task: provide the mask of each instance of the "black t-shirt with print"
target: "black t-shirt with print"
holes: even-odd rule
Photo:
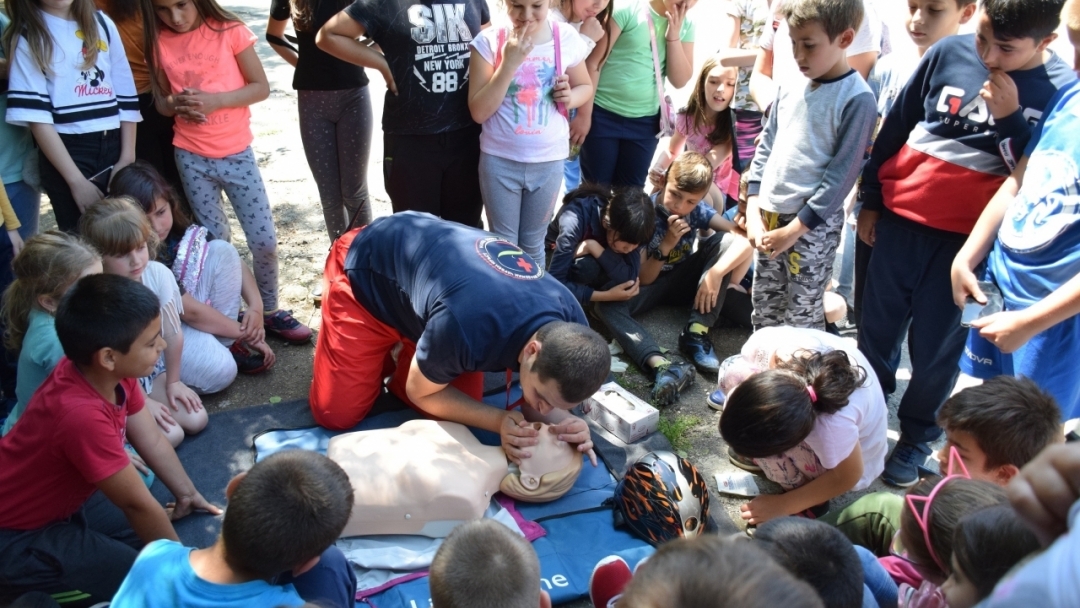
[[[367,36],[380,45],[391,69],[398,92],[396,96],[387,92],[382,121],[383,132],[398,134],[433,134],[457,130],[474,125],[467,104],[470,43],[490,17],[486,2],[482,0],[443,3],[430,0],[355,0],[346,10],[347,14],[363,26]]]
[[[309,31],[296,31],[299,58],[295,71],[292,85],[295,90],[316,90],[325,91],[349,89],[363,87],[369,83],[363,68],[336,58],[319,49],[315,42],[315,36],[319,29],[334,15],[348,5],[340,0],[313,0],[316,4],[313,23]],[[275,20],[285,20],[290,18],[290,0],[272,0],[270,15]]]

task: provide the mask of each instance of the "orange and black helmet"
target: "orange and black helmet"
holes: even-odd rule
[[[626,525],[637,535],[655,546],[679,537],[693,538],[704,532],[708,518],[709,502],[707,486],[705,480],[688,460],[667,451],[649,452],[631,466],[616,488],[614,499]]]

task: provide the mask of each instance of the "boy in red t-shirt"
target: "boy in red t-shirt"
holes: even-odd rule
[[[0,602],[30,591],[59,592],[81,591],[96,600],[109,600],[118,589],[143,544],[159,539],[178,539],[169,517],[175,520],[197,509],[221,513],[199,494],[145,405],[136,378],[148,375],[164,348],[158,299],[147,287],[118,275],[91,275],[80,280],[62,300],[56,316],[56,332],[66,355],[34,395],[18,423],[0,441],[0,595]],[[169,513],[153,499],[124,448],[125,437],[176,498],[176,504]]]

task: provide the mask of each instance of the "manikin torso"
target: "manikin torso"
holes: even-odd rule
[[[509,466],[501,447],[484,445],[462,424],[413,419],[395,428],[344,434],[330,440],[327,455],[346,471],[354,488],[355,500],[352,515],[341,536],[404,534],[444,537],[460,522],[481,518],[506,477],[519,475],[524,495],[512,497],[527,500],[529,490],[541,488],[541,477],[553,472],[566,470],[582,457],[579,453],[548,430],[548,425],[538,423],[540,444],[531,449],[532,455],[518,467]]]

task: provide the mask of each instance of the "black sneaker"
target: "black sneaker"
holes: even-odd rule
[[[655,372],[654,385],[651,395],[652,402],[659,406],[666,406],[674,403],[682,392],[692,385],[694,378],[694,369],[692,364],[673,362],[657,368]]]
[[[924,468],[930,456],[929,445],[912,443],[901,440],[896,446],[885,464],[884,471],[881,476],[882,480],[887,484],[899,487],[909,487],[915,485],[920,479],[920,468]]]
[[[678,344],[680,352],[693,362],[699,370],[706,373],[715,374],[719,371],[719,361],[715,355],[713,346],[707,335],[693,333],[684,328],[679,337]]]
[[[230,347],[230,351],[237,365],[237,368],[240,373],[251,375],[258,374],[268,369],[263,354],[249,349],[242,341],[236,340]]]

